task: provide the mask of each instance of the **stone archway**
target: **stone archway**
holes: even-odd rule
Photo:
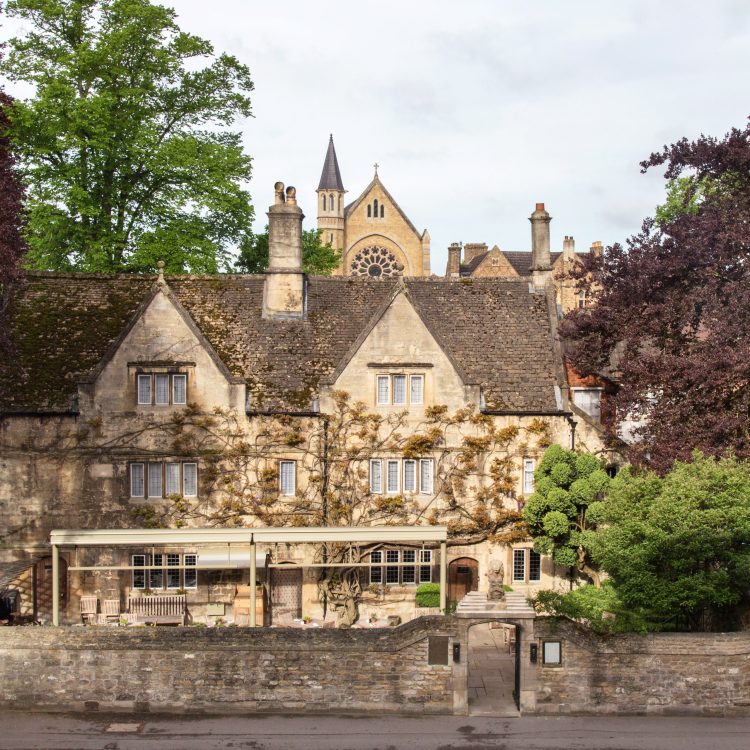
[[[520,696],[520,651],[521,635],[519,626],[499,620],[470,624],[467,635],[468,656],[467,661],[467,702],[469,715],[502,716],[518,716]]]
[[[462,557],[450,562],[448,568],[448,587],[447,598],[449,603],[453,602],[457,603],[469,592],[478,590],[479,575],[478,574],[478,560],[468,557]]]

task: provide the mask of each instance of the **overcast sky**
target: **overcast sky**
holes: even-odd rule
[[[255,161],[250,187],[256,209],[256,226],[262,229],[276,179],[296,186],[308,228],[316,225],[315,195],[329,134],[333,133],[348,201],[354,200],[370,181],[376,161],[382,181],[418,229],[428,228],[432,237],[432,271],[443,274],[450,241],[483,242],[509,250],[530,249],[529,216],[536,202],[544,202],[552,215],[552,246],[559,250],[564,234],[573,234],[580,251],[597,239],[609,244],[633,234],[663,196],[662,173],[640,175],[639,162],[666,143],[704,133],[722,136],[731,126],[743,126],[750,111],[750,2],[746,0],[514,0],[378,0],[289,0],[278,2],[241,0],[172,0],[181,28],[210,39],[218,51],[232,52],[250,67],[256,89],[253,98],[254,118],[242,123],[247,151]]]

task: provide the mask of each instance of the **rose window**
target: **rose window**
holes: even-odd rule
[[[374,246],[364,248],[355,255],[351,265],[351,274],[375,278],[397,276],[403,272],[403,265],[397,262],[396,256],[390,251],[383,247]]]

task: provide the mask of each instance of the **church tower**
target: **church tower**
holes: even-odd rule
[[[343,251],[345,239],[344,198],[344,190],[332,136],[331,134],[317,193],[318,197],[318,228],[321,232],[321,240],[324,244],[329,243],[337,250]]]

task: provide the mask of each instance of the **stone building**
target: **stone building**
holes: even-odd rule
[[[376,277],[400,275],[418,277],[430,275],[430,237],[428,231],[419,232],[380,180],[376,164],[374,178],[356,200],[345,206],[345,192],[332,137],[331,135],[318,188],[318,226],[323,240],[342,252],[342,261],[338,274]]]
[[[514,518],[533,487],[535,465],[552,442],[598,452],[603,450],[596,422],[570,404],[565,370],[556,335],[555,300],[541,275],[536,286],[521,278],[463,278],[459,282],[413,277],[306,277],[301,270],[301,213],[294,190],[277,183],[274,203],[269,209],[269,268],[265,275],[170,276],[30,273],[11,298],[7,313],[13,352],[0,362],[0,579],[7,606],[48,621],[52,594],[49,543],[51,529],[120,529],[176,524],[187,527],[443,524],[449,527],[448,580],[452,600],[473,589],[487,590],[489,570],[502,566],[505,582],[521,593],[562,582],[565,573],[532,551],[531,541],[519,534]],[[193,620],[233,615],[233,603],[247,570],[202,570],[200,549],[186,546],[156,552],[144,547],[66,551],[60,582],[64,619],[77,621],[80,596],[111,597],[127,610],[129,598],[148,591],[183,591]],[[375,611],[413,617],[417,584],[435,580],[436,548],[381,546],[344,552],[358,563],[348,583],[361,591],[360,612]],[[302,615],[321,618],[321,550],[272,544],[263,551],[269,564],[266,622]],[[328,549],[323,556],[329,562],[341,549]],[[114,570],[93,572],[87,568],[105,564]],[[339,574],[326,584],[343,585]]]
[[[554,286],[559,315],[587,305],[586,293],[576,289],[575,282],[564,277],[575,267],[579,257],[575,248],[575,242],[572,236],[564,236],[562,251],[550,251],[550,223],[552,218],[546,210],[543,203],[538,203],[529,220],[532,226],[532,251],[503,251],[496,244],[490,249],[486,243],[454,243],[449,246],[449,254],[445,276],[450,279],[467,278],[481,278],[536,279],[537,285],[545,279],[550,279]],[[595,241],[588,252],[598,254],[602,252],[602,242]]]

